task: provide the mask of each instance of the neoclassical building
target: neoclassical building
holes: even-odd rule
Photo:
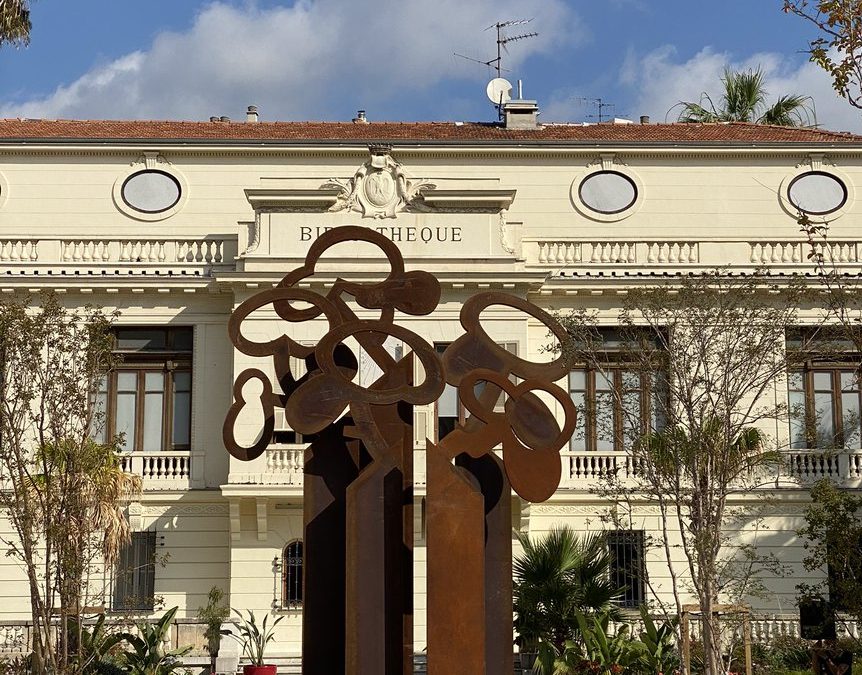
[[[103,384],[99,399],[107,413],[107,434],[124,432],[124,467],[143,478],[143,495],[127,511],[136,534],[117,571],[106,573],[104,602],[111,612],[151,613],[177,604],[180,617],[192,621],[213,584],[228,592],[231,606],[283,615],[273,656],[299,656],[302,613],[302,555],[303,439],[277,414],[274,442],[252,463],[230,459],[221,440],[235,375],[247,367],[271,368],[268,362],[235,352],[226,327],[234,307],[302,263],[312,241],[324,230],[350,224],[373,228],[398,244],[408,267],[437,275],[444,291],[436,313],[401,319],[404,325],[441,349],[462,333],[457,319],[463,300],[478,291],[500,289],[550,309],[595,308],[611,325],[627,288],[719,266],[743,273],[762,265],[784,275],[813,271],[797,221],[798,210],[828,217],[836,265],[856,273],[862,263],[862,135],[743,124],[537,124],[534,105],[512,105],[500,124],[450,123],[309,123],[262,122],[251,108],[246,121],[170,122],[11,119],[0,121],[0,294],[33,293],[52,288],[70,306],[92,303],[120,311],[115,337],[124,362]],[[768,579],[769,599],[751,599],[760,631],[794,621],[796,585],[809,574],[802,567],[802,543],[795,534],[806,498],[805,482],[825,474],[850,487],[862,487],[862,450],[849,447],[828,463],[779,422],[769,431],[791,450],[767,533],[739,532],[739,537],[775,554],[792,571],[789,577]],[[515,503],[514,529],[538,535],[558,522],[584,531],[604,530],[607,504],[594,490],[603,472],[630,470],[626,447],[587,429],[563,453],[563,479],[556,494],[543,504]],[[629,607],[649,599],[645,579],[663,600],[670,601],[667,563],[662,552],[645,546],[645,535],[658,531],[657,513],[647,505],[635,511],[633,530],[608,532]],[[449,392],[437,404],[415,407],[415,594],[417,651],[424,647],[424,442],[452,429],[464,411]],[[546,360],[546,327],[509,307],[488,307],[482,327],[498,344],[524,358]],[[384,276],[384,262],[371,247],[343,244],[328,253],[304,287],[323,291],[338,277],[368,280]],[[9,651],[30,608],[22,572],[7,558],[0,558],[0,621]],[[843,372],[824,369],[778,393],[799,400],[825,394],[836,411],[859,405],[860,393],[832,384]],[[300,342],[313,344],[327,331],[323,321],[285,327],[274,312],[260,311],[248,318],[244,329],[249,337],[269,340],[287,330]],[[576,372],[564,383],[580,405],[597,393],[589,373]],[[251,409],[238,422],[239,435],[253,443],[263,419]],[[360,383],[376,379],[375,363],[360,361]]]

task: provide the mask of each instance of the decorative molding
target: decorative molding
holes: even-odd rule
[[[796,169],[802,168],[813,171],[821,171],[825,166],[836,167],[835,163],[824,153],[809,153],[807,157],[797,164],[795,166]]]
[[[160,517],[168,515],[228,515],[229,509],[227,504],[178,504],[171,504],[146,505],[142,507],[142,515],[153,517]]]
[[[608,153],[601,153],[596,157],[592,158],[586,165],[587,168],[595,166],[600,166],[602,171],[609,171],[613,170],[615,166],[628,166],[625,162],[619,159],[616,153],[612,152]]]
[[[249,231],[248,242],[249,242],[243,254],[249,254],[255,252],[258,248],[260,244],[261,225],[260,224],[260,212],[256,210],[254,221],[247,222],[247,226]]]
[[[241,538],[240,500],[231,500],[229,507],[230,519],[230,532],[232,541],[239,541]]]
[[[137,532],[143,530],[142,516],[144,510],[140,501],[131,501],[128,506],[128,518],[130,531]]]
[[[587,516],[600,517],[606,514],[609,505],[582,506],[568,505],[562,505],[534,504],[531,511],[531,515],[535,516],[552,515],[583,515]]]
[[[138,159],[129,165],[133,167],[143,164],[145,169],[150,170],[160,169],[160,165],[172,166],[170,162],[161,155],[159,151],[144,151]]]
[[[509,254],[514,255],[517,243],[511,240],[510,239],[510,234],[507,230],[507,222],[506,217],[507,213],[507,209],[503,209],[500,211],[499,222],[499,226],[500,242],[503,249]]]
[[[381,219],[395,218],[398,213],[496,213],[511,206],[517,191],[510,189],[438,189],[437,185],[428,180],[411,178],[400,162],[391,157],[391,147],[373,145],[368,147],[371,157],[359,167],[351,178],[331,178],[316,187],[309,186],[308,179],[282,179],[293,182],[298,187],[266,187],[245,189],[246,197],[256,212],[316,213],[359,212],[363,218]],[[260,232],[260,223],[256,222],[255,229]]]
[[[256,497],[256,504],[257,537],[258,541],[266,541],[268,537],[268,524],[267,520],[268,500],[266,497]]]
[[[426,180],[417,180],[409,177],[401,164],[391,156],[391,146],[369,146],[370,159],[359,167],[352,178],[345,180],[334,178],[321,186],[322,190],[337,190],[336,202],[327,210],[334,212],[345,210],[361,212],[363,218],[394,218],[399,211],[428,211],[428,207],[422,203],[421,197],[425,191],[434,190],[437,186]]]

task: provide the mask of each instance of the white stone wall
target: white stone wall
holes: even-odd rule
[[[369,156],[363,148],[270,149],[147,146],[162,157],[157,168],[180,175],[186,191],[180,210],[164,220],[137,220],[114,203],[114,184],[140,164],[142,148],[119,143],[84,147],[0,145],[3,193],[0,202],[0,294],[54,288],[72,305],[88,302],[119,309],[125,325],[190,325],[195,326],[191,471],[184,488],[150,482],[141,501],[139,527],[156,529],[170,558],[156,572],[156,593],[185,617],[193,617],[212,584],[228,590],[232,607],[278,613],[279,577],[272,564],[286,543],[302,536],[301,485],[274,473],[265,456],[251,467],[227,456],[221,441],[222,420],[231,401],[232,377],[249,366],[268,368],[264,361],[236,353],[227,338],[227,317],[240,301],[271,285],[300,262],[305,250],[300,228],[349,224],[401,228],[448,228],[445,242],[403,242],[408,267],[437,273],[445,291],[433,317],[399,317],[400,322],[430,342],[449,342],[462,333],[457,317],[464,299],[481,290],[502,290],[527,297],[546,309],[596,308],[610,325],[615,321],[621,292],[650,273],[682,273],[725,264],[744,270],[765,262],[784,272],[811,270],[795,217],[782,206],[781,192],[792,177],[815,166],[844,178],[850,191],[848,204],[830,226],[830,238],[842,244],[840,265],[858,272],[862,241],[862,205],[854,192],[862,182],[862,154],[856,149],[824,149],[815,147],[731,148],[493,148],[487,149],[396,147],[393,154],[411,175],[452,191],[515,190],[514,201],[501,213],[400,213],[393,219],[363,219],[358,212],[297,212],[298,206],[262,213],[257,222],[245,190],[280,190],[286,200],[300,187],[314,190],[333,177],[349,178]],[[791,569],[788,577],[769,581],[770,597],[752,603],[766,612],[792,612],[796,585],[807,578],[797,535],[804,493],[785,489],[755,539],[760,550],[773,551]],[[621,218],[587,217],[576,201],[578,180],[603,165],[633,177],[642,198]],[[568,487],[544,505],[532,505],[524,522],[531,535],[540,535],[556,523],[568,523],[585,532],[603,528],[599,515],[607,506],[585,488]],[[549,337],[541,324],[499,306],[483,316],[483,327],[496,342],[517,342],[519,355],[544,361]],[[28,610],[24,580],[9,558],[0,558],[0,619],[25,618]],[[379,275],[386,266],[363,259],[358,248],[322,266],[312,288],[323,293],[335,275]],[[416,645],[421,650],[425,636],[425,552],[418,503],[415,566]],[[274,653],[297,654],[301,643],[301,610],[288,610]],[[662,601],[670,601],[668,565],[661,549],[649,550],[648,577]],[[224,242],[220,260],[182,260],[182,242],[214,239]],[[245,335],[274,336],[285,328],[270,310],[260,310],[245,327]],[[323,321],[289,327],[295,340],[315,342],[327,331]],[[654,507],[642,506],[633,519],[655,535],[659,529]],[[433,433],[434,406],[417,407],[417,424]],[[252,414],[239,425],[245,440],[254,438],[260,421]],[[671,542],[676,570],[684,577],[686,567],[675,537]],[[145,243],[124,259],[123,241]],[[235,261],[256,237],[257,249]],[[787,431],[778,423],[769,432],[780,438]],[[739,540],[754,541],[752,531],[737,532]]]

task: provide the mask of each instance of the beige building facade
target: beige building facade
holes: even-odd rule
[[[829,221],[833,257],[840,270],[858,273],[862,260],[862,137],[830,132],[727,124],[498,125],[447,123],[264,123],[251,114],[246,122],[93,122],[0,120],[0,294],[55,292],[72,307],[89,303],[120,311],[116,337],[125,362],[103,387],[109,433],[125,432],[124,467],[143,477],[143,497],[128,508],[137,537],[123,564],[146,568],[124,582],[105,574],[105,606],[145,614],[176,605],[182,618],[193,620],[213,584],[225,589],[233,607],[284,615],[273,655],[297,656],[301,643],[302,439],[277,414],[275,441],[257,461],[241,462],[229,457],[222,442],[222,422],[231,403],[234,376],[251,365],[267,371],[269,362],[239,354],[228,339],[227,320],[237,305],[299,266],[319,232],[349,224],[374,228],[399,245],[408,269],[425,269],[440,278],[444,296],[433,315],[398,320],[430,343],[445,345],[463,333],[457,318],[464,299],[481,290],[500,290],[523,297],[548,310],[592,309],[611,327],[628,288],[721,266],[742,274],[764,265],[777,275],[814,273],[797,222],[799,208]],[[849,487],[862,487],[862,450],[850,448],[828,463],[813,448],[793,447],[786,421],[767,430],[788,452],[787,468],[772,487],[776,501],[761,526],[741,529],[734,536],[776,556],[788,567],[788,577],[765,579],[769,597],[748,599],[758,615],[757,631],[792,630],[797,583],[805,579],[802,544],[795,533],[806,501],[805,482],[827,475]],[[535,536],[562,522],[584,531],[605,530],[609,504],[594,491],[603,473],[632,471],[626,450],[598,440],[573,442],[563,453],[563,482],[548,503],[516,504],[514,528]],[[662,551],[643,543],[660,531],[655,506],[635,505],[631,532],[609,535],[633,592],[627,602],[671,601],[668,565]],[[424,647],[424,442],[458,420],[458,402],[445,397],[439,404],[415,408],[416,484],[415,606],[417,651]],[[504,348],[532,360],[548,360],[546,327],[510,308],[492,305],[482,315],[483,330]],[[340,244],[328,252],[302,286],[324,293],[337,277],[371,281],[386,274],[385,260],[370,245]],[[4,557],[0,561],[0,621],[9,650],[29,607],[22,572]],[[328,330],[324,320],[290,326],[264,307],[251,315],[243,327],[245,337],[262,342],[284,333],[312,345]],[[250,405],[237,420],[238,439],[251,445],[262,427],[262,414]],[[360,362],[359,380],[374,381],[374,364]],[[580,391],[574,379],[560,385]],[[685,574],[680,551],[676,571]]]

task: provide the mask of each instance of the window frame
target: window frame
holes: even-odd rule
[[[440,416],[439,412],[440,396],[433,402],[434,428],[434,436],[435,442],[439,443],[445,435],[441,439],[440,432]],[[465,423],[468,416],[467,411],[460,399],[456,390],[455,395],[457,399],[458,414],[454,429]],[[519,342],[512,340],[497,342],[497,346],[514,355],[517,356],[519,351]],[[444,352],[453,342],[446,342],[434,341],[433,347],[438,356],[442,358]],[[501,412],[507,395],[502,392],[494,409],[497,412]],[[510,375],[509,379],[516,383],[519,382],[519,378]],[[446,383],[446,387],[453,386]],[[454,419],[448,416],[447,419]]]
[[[791,369],[788,373],[787,391],[788,401],[792,393],[802,393],[804,398],[804,410],[803,431],[805,438],[805,447],[795,447],[793,438],[794,424],[798,419],[792,412],[788,421],[789,443],[792,450],[851,450],[862,449],[862,418],[860,418],[855,447],[847,445],[844,427],[843,398],[848,393],[853,395],[854,391],[845,392],[841,384],[841,375],[850,373],[853,377],[856,389],[857,404],[862,412],[862,384],[859,361],[855,354],[848,354],[846,359],[808,359],[799,367]],[[830,392],[831,397],[833,438],[830,444],[822,445],[817,437],[816,393],[824,393],[815,389],[814,376],[818,373],[829,373],[831,387]],[[802,375],[802,389],[791,389],[791,378],[795,375]]]
[[[578,440],[575,433],[569,441],[569,449],[573,452],[626,452],[631,449],[626,447],[625,418],[623,399],[627,393],[623,388],[623,375],[628,372],[639,377],[639,388],[630,390],[639,392],[639,404],[640,436],[652,430],[652,420],[654,387],[653,382],[654,378],[632,369],[630,365],[622,361],[609,361],[599,367],[583,365],[572,368],[567,376],[567,390],[571,398],[573,392],[584,393],[583,411],[579,405],[577,410],[584,420],[583,449],[576,449],[572,446]],[[613,398],[613,448],[608,450],[598,450],[597,398],[596,376],[608,378],[608,374],[613,377],[613,387],[607,391]],[[583,372],[585,377],[585,389],[572,389],[571,374],[575,372]]]
[[[127,326],[114,327],[114,353],[120,357],[119,362],[106,374],[107,384],[105,391],[107,399],[104,424],[104,438],[113,439],[117,433],[118,381],[120,373],[136,373],[134,436],[129,447],[122,452],[179,452],[191,450],[192,430],[192,414],[194,402],[194,326]],[[146,374],[159,372],[164,374],[161,422],[161,448],[157,450],[144,450]],[[188,443],[173,443],[174,431],[175,375],[188,373]],[[120,332],[128,330],[165,330],[166,341],[164,349],[123,349],[119,347]],[[191,346],[187,349],[176,348],[177,336],[181,333],[190,334]]]
[[[302,539],[295,539],[285,544],[282,550],[281,563],[281,608],[286,609],[301,609],[304,601],[304,545]],[[297,569],[299,578],[298,586],[294,581],[292,593],[290,582],[291,570],[296,574]],[[293,556],[289,556],[290,548],[300,547],[298,556],[295,551]],[[292,563],[291,560],[298,560],[298,563]]]

